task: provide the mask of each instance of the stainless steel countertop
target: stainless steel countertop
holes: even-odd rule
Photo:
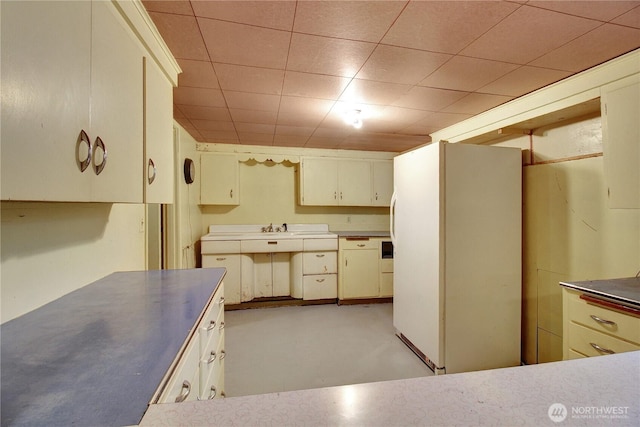
[[[118,426],[139,424],[154,393],[225,273],[223,268],[205,269],[122,272],[115,273],[68,294],[42,307],[1,325],[1,422],[3,426],[20,425],[65,426]]]
[[[561,286],[596,295],[640,308],[640,277],[628,277],[626,278],[621,278],[601,280],[597,280],[570,282],[560,282]]]

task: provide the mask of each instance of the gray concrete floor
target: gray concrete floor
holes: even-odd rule
[[[392,321],[392,303],[359,305],[326,305],[268,308],[229,311],[225,313],[225,394],[229,397],[398,379],[433,375],[432,371],[421,361],[395,336]]]

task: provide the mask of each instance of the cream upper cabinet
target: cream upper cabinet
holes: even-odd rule
[[[2,117],[1,138],[1,200],[86,200],[90,199],[91,183],[82,174],[76,164],[76,142],[81,130],[90,131],[89,103],[91,98],[91,2],[6,2],[0,2],[1,13],[1,113]]]
[[[200,196],[200,205],[239,205],[239,165],[235,154],[217,154],[208,153],[201,155],[200,162],[201,191]]]
[[[147,50],[140,41],[138,32],[113,2],[2,2],[2,191],[1,200],[57,201],[144,202],[146,165],[143,159],[144,105],[144,77],[143,58]],[[169,111],[162,114],[170,118],[172,113],[171,103],[160,104]]]
[[[103,141],[107,155],[104,170],[98,175],[87,169],[83,174],[91,176],[93,181],[91,200],[107,202],[128,202],[139,203],[143,201],[143,48],[111,2],[96,1],[92,3],[93,12],[92,19],[91,108],[91,127],[89,136],[95,141],[99,138]],[[104,156],[97,143],[94,143],[94,165]]]
[[[373,176],[372,181],[373,185],[372,194],[372,204],[375,206],[389,206],[393,191],[393,160],[374,160],[372,163],[372,168]]]
[[[344,206],[371,206],[372,202],[371,191],[371,161],[365,160],[338,159],[338,187],[339,197],[338,204]]]
[[[602,87],[601,91],[604,161],[610,208],[640,208],[640,145],[640,75],[633,76]]]
[[[372,206],[372,160],[325,158],[306,157],[301,160],[300,185],[300,204],[314,206]]]
[[[143,179],[145,187],[145,203],[174,203],[174,181],[175,177],[174,166],[173,131],[173,86],[164,75],[159,67],[151,57],[145,57],[145,84],[144,151],[146,167]]]
[[[336,159],[328,158],[303,158],[301,161],[300,174],[300,204],[314,206],[338,205],[338,164]]]

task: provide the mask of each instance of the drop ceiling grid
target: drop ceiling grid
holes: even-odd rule
[[[215,142],[400,152],[429,141],[428,134],[588,68],[640,47],[640,1],[454,1],[328,1],[142,1],[183,70],[174,93],[174,116],[198,142]],[[340,110],[347,108],[361,108],[365,124],[361,130],[350,129],[341,121]]]

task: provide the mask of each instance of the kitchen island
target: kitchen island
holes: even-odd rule
[[[85,286],[35,310],[1,325],[1,422],[3,426],[21,425],[50,426],[119,426],[139,423],[154,395],[180,352],[222,281],[225,269],[206,269],[118,272]]]
[[[637,425],[640,418],[640,351],[584,359],[457,374],[258,395],[176,404],[152,405],[141,422],[141,426],[254,426],[258,425],[291,426],[402,426],[453,425],[556,425],[613,425],[618,426]]]

